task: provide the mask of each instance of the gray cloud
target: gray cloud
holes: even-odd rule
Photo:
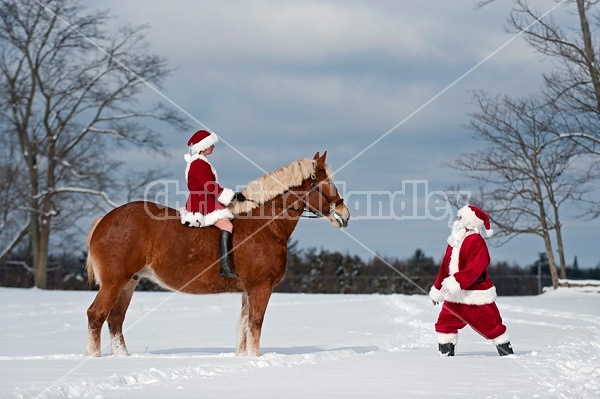
[[[148,38],[154,52],[165,56],[176,70],[165,86],[165,92],[171,99],[268,172],[319,151],[329,150],[329,162],[336,170],[512,37],[503,31],[509,5],[498,1],[478,12],[473,9],[474,0],[413,2],[385,1],[182,1],[103,0],[102,5],[117,16],[114,24],[150,24]],[[335,175],[353,190],[397,190],[406,179],[428,180],[433,191],[461,182],[464,178],[441,164],[462,152],[474,150],[480,146],[462,126],[468,121],[470,90],[480,89],[517,95],[537,91],[541,83],[541,72],[548,68],[521,40],[517,40]],[[378,253],[402,257],[410,256],[418,246],[431,256],[440,256],[447,236],[447,221],[417,220],[393,221],[352,221],[348,232]],[[347,236],[331,230],[326,222],[302,221],[295,236],[303,246],[323,246],[336,250],[368,254]],[[263,173],[221,142],[212,158],[223,184],[233,186],[244,184]],[[160,162],[183,184],[185,142],[196,127],[187,132],[165,132],[164,137],[170,156]],[[534,261],[544,246],[535,239],[523,238],[495,250],[495,258],[524,263]],[[570,238],[567,256],[579,255],[580,265],[594,266],[599,256],[580,244],[599,224],[595,222],[566,228]],[[157,161],[135,154],[135,148],[121,152],[119,156],[141,169]],[[555,5],[549,0],[540,3],[540,7]]]

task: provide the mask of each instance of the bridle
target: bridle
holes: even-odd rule
[[[307,198],[311,191],[315,190],[326,200],[329,205],[326,211],[321,212],[317,210],[313,209],[308,205],[308,201],[307,200],[304,208],[315,215],[307,217],[322,217],[334,213],[336,208],[340,205],[342,205],[344,201],[342,197],[335,201],[332,200],[330,196],[325,193],[321,188],[320,183],[318,185],[316,182],[316,176],[314,173],[310,175],[312,181],[311,186],[309,190],[306,194]]]
[[[310,177],[311,179],[311,186],[305,195],[306,199],[312,191],[316,190],[327,202],[329,206],[326,210],[322,212],[313,208],[308,205],[308,199],[303,208],[298,208],[291,206],[287,206],[273,202],[274,201],[262,203],[264,205],[268,205],[281,208],[287,211],[291,210],[298,212],[300,217],[311,218],[318,218],[333,214],[336,208],[344,202],[342,197],[335,201],[331,199],[331,197],[324,192],[320,186],[320,183],[316,183],[316,174],[312,173]],[[303,215],[307,211],[313,214],[311,215]],[[249,199],[246,201],[256,202],[256,201]]]

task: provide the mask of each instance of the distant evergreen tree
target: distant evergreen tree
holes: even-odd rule
[[[538,267],[541,268],[541,273],[544,274],[550,274],[550,268],[548,258],[546,253],[539,253],[539,257],[537,261],[535,261],[533,265],[531,267],[531,273],[537,275],[538,273]]]

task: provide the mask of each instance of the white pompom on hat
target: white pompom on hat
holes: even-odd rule
[[[467,205],[458,210],[458,216],[460,216],[468,229],[480,231],[484,228],[487,236],[488,237],[492,236],[494,232],[491,228],[489,218],[487,214],[484,211],[477,207],[469,205]]]
[[[188,163],[192,156],[201,152],[207,149],[218,142],[218,138],[216,134],[209,132],[205,130],[199,130],[192,135],[187,144],[189,147],[189,153],[184,155],[184,158]]]

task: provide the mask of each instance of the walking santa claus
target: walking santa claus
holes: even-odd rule
[[[488,274],[487,269],[490,263],[490,257],[486,243],[480,234],[484,229],[488,237],[494,233],[491,229],[488,215],[482,210],[474,206],[468,205],[459,210],[457,219],[453,223],[444,257],[441,263],[438,275],[430,291],[429,296],[435,304],[444,303],[434,328],[437,333],[440,356],[454,356],[458,338],[458,330],[468,325],[483,337],[492,341],[501,356],[513,354],[510,339],[495,302],[497,296],[496,289]]]

